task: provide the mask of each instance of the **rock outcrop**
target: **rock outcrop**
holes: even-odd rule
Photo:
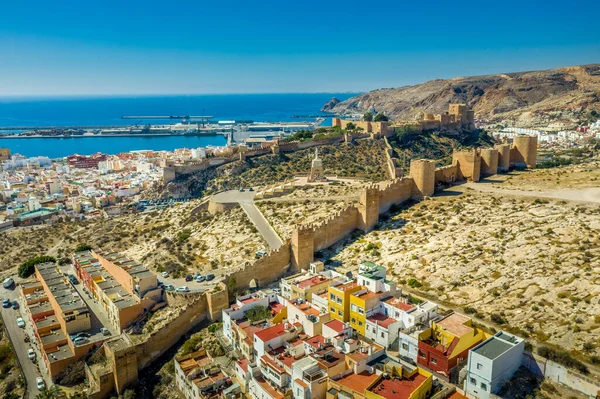
[[[398,88],[374,90],[348,99],[332,107],[329,102],[323,107],[323,111],[339,114],[363,113],[372,109],[382,112],[393,119],[410,120],[416,119],[424,113],[441,113],[445,111],[449,103],[466,103],[475,110],[476,118],[490,122],[512,122],[523,127],[542,127],[569,128],[588,120],[591,111],[600,112],[600,64],[546,70],[470,77],[461,77],[447,80],[439,79],[412,86],[406,86]]]
[[[324,105],[321,109],[322,112],[331,112],[340,102],[340,100],[335,97],[334,97],[326,103]]]

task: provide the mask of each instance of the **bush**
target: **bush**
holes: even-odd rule
[[[26,278],[32,275],[35,271],[35,265],[48,262],[56,262],[56,258],[49,256],[36,256],[38,257],[31,258],[26,261],[19,266],[18,271],[18,275],[22,278]]]
[[[252,322],[256,322],[262,320],[267,319],[271,317],[271,310],[266,307],[262,306],[257,306],[245,312],[245,317]]]
[[[87,244],[80,244],[75,250],[75,252],[87,251],[92,249],[93,247],[91,245]]]
[[[490,317],[493,322],[499,324],[506,324],[507,322],[507,321],[503,316],[499,314],[493,313]]]

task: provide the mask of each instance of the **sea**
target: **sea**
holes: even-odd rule
[[[357,94],[353,93],[308,93],[304,94],[247,94],[201,95],[135,96],[58,97],[0,97],[0,127],[75,126],[123,126],[148,123],[157,124],[175,123],[179,120],[130,120],[120,118],[126,115],[209,115],[214,117],[213,121],[224,120],[251,120],[257,122],[268,122],[314,120],[309,118],[293,118],[293,116],[308,116],[323,115],[319,109],[333,97],[343,100]],[[113,154],[136,150],[173,150],[177,148],[191,148],[226,145],[226,139],[223,135],[211,136],[110,137],[76,138],[0,138],[0,147],[8,147],[11,152],[28,156],[47,156],[51,158],[61,158],[75,153],[86,155],[98,152]]]

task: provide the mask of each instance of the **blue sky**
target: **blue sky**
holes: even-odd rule
[[[595,22],[600,14],[600,1],[504,1],[489,5],[487,1],[381,1],[377,2],[339,1],[135,1],[31,1],[3,1],[0,7],[0,95],[157,94],[180,93],[338,92],[363,91],[384,87],[395,87],[439,78],[540,69],[600,62],[600,32]]]

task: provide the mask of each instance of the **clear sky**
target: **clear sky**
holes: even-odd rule
[[[597,23],[600,12],[600,1],[512,0],[490,1],[351,1],[324,0],[232,1],[223,0],[169,1],[141,1],[133,0],[105,1],[29,0],[25,1],[2,1],[0,8],[0,95],[42,95],[300,92],[337,92],[364,91],[384,87],[395,87],[439,78],[540,69],[600,62],[600,30]]]

